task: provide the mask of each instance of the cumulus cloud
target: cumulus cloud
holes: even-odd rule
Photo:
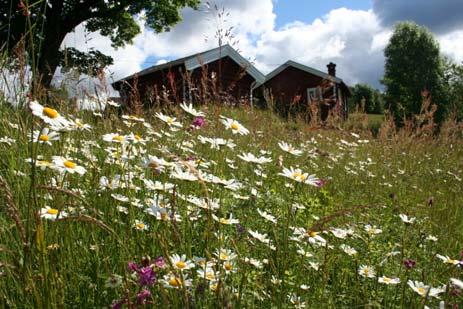
[[[463,0],[374,0],[373,8],[375,13],[379,18],[384,26],[390,26],[398,21],[407,20],[415,21],[417,23],[426,26],[436,33],[443,34],[457,29],[461,29],[463,22],[462,14],[463,10]]]

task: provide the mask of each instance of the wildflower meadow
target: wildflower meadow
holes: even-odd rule
[[[128,115],[113,101],[101,112],[73,111],[66,107],[51,107],[40,101],[30,100],[21,110],[0,104],[0,306],[6,308],[396,308],[460,308],[463,302],[463,142],[456,129],[449,130],[445,136],[415,136],[386,133],[385,127],[375,136],[368,130],[339,128],[327,130],[316,130],[303,123],[285,121],[268,111],[210,105],[196,106],[187,105],[149,113]]]

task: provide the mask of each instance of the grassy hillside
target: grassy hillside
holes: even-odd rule
[[[240,308],[321,308],[383,307],[388,308],[436,308],[441,300],[450,305],[462,303],[463,217],[463,141],[449,134],[438,137],[381,131],[376,139],[365,130],[317,129],[302,123],[284,121],[267,111],[203,107],[204,117],[200,119],[180,109],[168,113],[118,117],[116,112],[94,113],[48,109],[36,104],[32,109],[14,110],[0,104],[0,304],[4,307],[71,307],[92,308],[107,307]],[[56,132],[51,127],[58,124],[67,128]]]

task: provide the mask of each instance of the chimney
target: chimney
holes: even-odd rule
[[[336,77],[336,64],[335,64],[331,62],[327,65],[328,70],[328,74],[331,76]]]

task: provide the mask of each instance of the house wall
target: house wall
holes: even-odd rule
[[[190,72],[186,72],[183,62],[177,65],[139,77],[136,81],[132,80],[130,84],[133,88],[135,83],[138,90],[139,99],[147,105],[152,105],[173,102],[178,104],[184,101],[189,102],[197,102],[201,103],[213,100],[217,100],[234,103],[248,99],[251,85],[255,79],[247,73],[242,67],[229,57],[225,57],[220,60],[215,61],[207,64]],[[126,95],[128,103],[136,98],[130,95]],[[126,92],[130,87],[125,86]]]
[[[307,92],[307,88],[314,88],[319,86],[323,83],[323,78],[309,73],[305,71],[289,66],[271,79],[265,82],[265,84],[257,90],[262,94],[265,90],[272,95],[274,107],[279,114],[286,117],[290,115],[294,116],[298,114],[303,116],[309,120],[309,108]],[[322,105],[319,112],[320,112],[323,118],[328,115],[329,107]],[[331,93],[329,90],[323,96],[324,99],[330,98]],[[345,96],[338,84],[337,87],[344,98]]]

